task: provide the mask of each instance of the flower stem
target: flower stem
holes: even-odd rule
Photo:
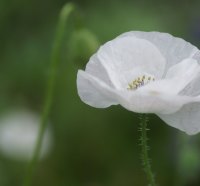
[[[141,153],[142,164],[148,180],[149,184],[148,186],[156,186],[155,179],[154,180],[154,175],[151,169],[151,164],[148,153],[149,148],[147,142],[148,141],[147,132],[150,129],[147,129],[148,118],[146,114],[141,114],[139,118],[140,118],[140,126],[139,131],[141,131],[141,136],[140,140],[141,144],[140,142],[142,149],[142,155]]]
[[[32,158],[30,161],[26,175],[24,181],[24,186],[31,186],[32,182],[33,173],[34,173],[38,160],[40,153],[40,151],[42,144],[44,133],[48,122],[48,118],[51,108],[53,100],[54,91],[56,80],[57,73],[58,69],[58,65],[60,60],[60,52],[62,44],[63,36],[64,36],[67,19],[71,13],[74,9],[74,5],[71,3],[67,3],[62,9],[60,13],[59,21],[58,23],[56,35],[53,47],[51,60],[50,67],[50,75],[47,83],[46,96],[45,94],[44,106],[40,123],[40,127],[38,133],[38,135],[35,147]]]

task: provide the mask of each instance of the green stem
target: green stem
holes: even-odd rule
[[[74,9],[74,5],[71,3],[67,3],[62,9],[60,13],[59,22],[58,21],[57,31],[53,47],[51,60],[50,67],[50,75],[47,84],[46,95],[45,97],[44,106],[41,119],[40,126],[36,143],[32,158],[28,167],[27,173],[24,180],[24,186],[31,186],[32,182],[33,173],[34,173],[38,160],[40,153],[40,151],[42,144],[44,134],[48,121],[48,119],[52,104],[56,80],[57,73],[58,69],[58,65],[60,60],[60,52],[62,44],[63,36],[64,36],[66,23],[69,16],[72,12]]]
[[[156,186],[155,179],[154,180],[154,175],[151,169],[151,164],[148,153],[149,148],[147,142],[148,140],[147,135],[147,131],[150,129],[147,129],[148,118],[146,114],[141,114],[140,117],[140,129],[139,129],[141,132],[141,136],[140,140],[142,149],[142,154],[141,156],[142,160],[142,164],[148,180],[149,184],[149,186]]]

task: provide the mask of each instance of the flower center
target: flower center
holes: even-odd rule
[[[130,83],[128,85],[127,89],[130,90],[134,90],[138,89],[138,88],[143,86],[147,84],[152,81],[155,81],[155,78],[152,76],[150,75],[146,76],[148,75],[143,75],[141,76],[140,76],[135,79]]]

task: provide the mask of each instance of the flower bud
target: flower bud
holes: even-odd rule
[[[96,51],[100,44],[98,40],[94,34],[90,31],[86,29],[81,29],[74,31],[70,39],[68,49],[70,60],[74,63],[80,67],[83,67],[88,61],[91,55]]]

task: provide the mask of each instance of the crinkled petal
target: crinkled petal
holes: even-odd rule
[[[199,131],[200,133],[200,103],[189,103],[191,104],[184,105],[181,109],[176,112],[172,114],[158,114],[159,117],[169,125],[180,130],[185,132],[190,135],[193,135],[198,133]]]
[[[116,97],[114,90],[113,90],[106,84],[102,81],[95,77],[85,72],[86,71],[79,70],[77,76],[77,85],[78,93],[82,101],[87,104],[94,107],[99,108],[105,108],[111,106],[109,105],[114,105],[119,104],[116,102],[115,95]]]
[[[195,69],[199,69],[200,66],[196,60],[191,58],[186,58],[188,59],[185,59],[179,63],[176,64],[169,68],[169,70],[168,70],[165,78],[167,78],[182,77],[186,76],[186,78],[190,78],[190,75],[191,77],[194,73],[196,76]]]
[[[165,60],[160,52],[153,44],[146,40],[127,36],[129,37],[117,38],[103,45],[98,51],[90,60],[86,67],[86,72],[97,77],[103,81],[107,84],[116,88],[117,89],[123,89],[133,80],[134,74],[143,72],[154,75],[156,77],[161,77],[164,71],[165,65]]]
[[[196,60],[194,59],[190,59],[188,58],[177,64],[172,66],[168,71],[166,75],[166,78],[174,79],[174,83],[172,84],[175,84],[172,91],[176,91],[178,93],[182,90],[190,83],[194,80],[200,77],[200,66]]]
[[[187,95],[194,96],[200,95],[200,82],[199,84],[200,80],[200,76],[196,78],[184,88],[185,89],[181,91],[182,96],[183,95]],[[198,61],[199,65],[200,63],[200,51],[198,51],[194,56],[193,58]]]
[[[137,90],[139,91],[143,90],[141,91],[152,92],[160,92],[168,94],[179,94],[179,92],[183,90],[191,81],[200,76],[200,66],[195,59],[186,59],[181,62],[171,67],[168,71],[166,75],[165,79],[158,80],[154,82],[152,82],[141,88]]]
[[[176,64],[186,58],[192,58],[197,59],[197,57],[199,61],[197,62],[200,62],[198,52],[199,54],[199,52],[198,48],[189,43],[182,39],[177,37],[175,37],[167,33],[153,32],[145,32],[136,31],[132,31],[123,34],[118,38],[130,36],[134,36],[140,38],[145,39],[149,41],[155,45],[160,51],[165,58],[166,60],[166,69],[165,73],[172,65]]]
[[[120,81],[119,83],[117,75],[112,69],[108,68],[108,65],[103,63],[97,56],[97,54],[94,54],[90,59],[88,63],[87,64],[86,68],[86,72],[99,79],[105,83],[109,86],[114,88],[115,87],[119,87],[120,85]]]
[[[136,92],[131,95],[128,99],[123,99],[120,103],[122,106],[131,111],[141,113],[155,113],[168,114],[173,113],[179,110],[184,105],[188,103],[195,102],[199,102],[200,98],[198,97],[193,97],[183,96],[168,94],[160,92],[152,92],[150,93],[145,91],[145,92],[139,91],[141,92]]]

